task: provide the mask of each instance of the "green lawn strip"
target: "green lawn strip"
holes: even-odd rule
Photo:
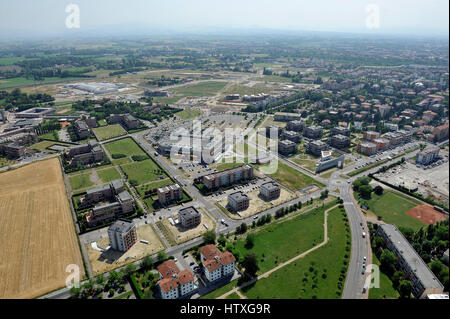
[[[97,170],[96,169],[97,174],[102,182],[107,183],[111,182],[112,180],[121,179],[121,177],[118,171],[113,167],[105,169]]]
[[[369,210],[377,216],[381,216],[383,221],[387,223],[394,224],[398,227],[402,226],[411,228],[417,230],[426,225],[425,224],[411,216],[406,214],[407,211],[420,204],[420,202],[410,198],[407,199],[390,190],[385,190],[381,196],[379,196],[373,193],[370,200],[360,199],[361,204],[367,203]]]
[[[116,125],[112,125],[94,128],[93,130],[98,140],[102,141],[121,136],[126,135],[127,133],[120,124],[114,124]]]
[[[227,299],[240,299],[240,296],[235,292],[232,293],[225,298]]]
[[[85,173],[87,174],[74,175],[76,176],[69,177],[69,183],[72,189],[72,190],[76,190],[81,189],[88,188],[95,185],[90,180],[91,173]]]
[[[141,155],[146,155],[146,153],[140,148],[138,144],[136,144],[132,138],[127,137],[119,140],[108,143],[104,145],[111,155],[116,154],[122,154],[126,156]]]
[[[380,279],[379,284],[380,284],[379,288],[370,288],[369,293],[369,299],[398,299],[399,295],[398,291],[394,289],[393,284],[389,277],[387,275],[380,271]],[[377,265],[380,266],[380,262],[374,253],[373,255],[372,253],[372,263]]]
[[[205,295],[200,297],[200,299],[215,299],[221,296],[231,290],[237,287],[237,280],[235,280],[231,282],[209,293]]]
[[[111,161],[113,165],[121,165],[130,163],[133,161],[128,157],[124,157],[126,158],[122,158],[114,160]]]
[[[297,190],[313,184],[319,186],[324,187],[324,185],[312,178],[305,174],[304,174],[288,165],[278,161],[278,168],[276,172],[272,174],[266,174],[276,180],[282,184],[293,190]],[[251,165],[255,166],[258,170],[258,168],[263,167],[261,165],[253,164]]]
[[[168,177],[164,171],[162,171],[152,159],[148,159],[140,162],[136,162],[129,164],[121,165],[120,167],[124,173],[127,177],[128,181],[136,181],[138,185],[144,184],[149,182],[156,181],[162,178],[166,178]]]
[[[342,293],[343,281],[340,282],[341,288],[338,288],[339,278],[341,275],[341,270],[347,270],[347,266],[343,263],[348,261],[350,250],[346,251],[347,240],[350,243],[350,230],[344,219],[344,212],[339,208],[335,208],[328,213],[328,232],[329,240],[327,244],[271,274],[269,277],[259,280],[254,284],[242,290],[247,297],[253,299],[312,299],[316,298],[321,299],[327,299],[340,298]],[[347,254],[347,261],[344,261],[343,256]]]
[[[133,291],[131,291],[133,290],[129,291],[113,298],[114,299],[128,299],[133,295]]]
[[[270,224],[254,233],[254,246],[250,249],[245,249],[245,238],[238,240],[235,244],[235,248],[239,253],[242,258],[249,252],[253,252],[257,254],[260,268],[258,274],[264,273],[280,264],[292,258],[313,247],[323,241],[323,231],[324,211],[336,204],[333,201],[322,208],[316,208],[294,217],[290,219],[277,221]]]
[[[136,189],[138,193],[141,197],[146,197],[145,192],[150,190],[174,184],[174,183],[170,178],[166,178],[166,179],[141,185],[137,187],[136,188]]]

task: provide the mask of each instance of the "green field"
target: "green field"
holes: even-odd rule
[[[225,298],[227,299],[240,299],[239,295],[236,293],[234,292],[232,293]]]
[[[275,174],[268,174],[268,175],[282,184],[293,190],[297,190],[313,184],[323,187],[323,184],[308,176],[291,167],[284,163],[278,162],[278,168]],[[261,165],[253,165],[257,168],[261,167]]]
[[[68,147],[73,146],[70,144],[66,144],[62,142],[50,141],[41,141],[43,142],[39,142],[31,146],[30,149],[36,150],[38,151],[57,152],[55,151],[46,149],[49,147],[55,145],[67,146]]]
[[[260,269],[258,274],[264,273],[282,263],[298,255],[323,241],[323,231],[324,211],[336,204],[330,202],[325,208],[317,208],[291,219],[274,222],[263,228],[255,233],[254,242],[254,247],[250,249],[245,248],[245,240],[239,240],[235,245],[235,249],[243,256],[248,252],[252,252],[256,253],[259,259],[259,265]]]
[[[379,281],[380,287],[378,288],[371,288],[369,291],[369,299],[398,299],[399,295],[398,291],[394,289],[392,281],[390,279],[387,275],[380,271],[380,283]],[[375,254],[372,254],[372,263],[377,265],[381,265]]]
[[[12,160],[2,157],[0,157],[0,167],[2,167],[15,164],[16,162],[17,161]]]
[[[122,127],[119,123],[114,125],[105,126],[94,128],[93,130],[95,135],[99,141],[102,141],[121,136],[126,135],[127,133]]]
[[[126,157],[124,158],[122,158],[114,160],[111,161],[113,165],[121,165],[130,163],[133,161],[130,158]]]
[[[127,138],[122,139],[105,144],[106,149],[110,152],[111,155],[116,154],[123,154],[127,156],[140,155],[146,155],[144,151],[136,144],[132,138],[127,137]]]
[[[44,80],[36,81],[33,79],[28,79],[21,77],[17,77],[19,78],[12,78],[4,80],[0,80],[0,88],[14,87],[16,86],[29,85],[34,84],[32,85],[60,82],[65,82],[79,79],[81,78],[75,78],[70,77],[66,78],[53,77],[49,78],[45,78]]]
[[[121,177],[118,171],[113,167],[110,168],[98,170],[96,172],[100,179],[103,183],[108,183],[112,181],[113,180],[120,179]]]
[[[347,266],[344,264],[343,255],[350,255],[350,249],[346,251],[347,240],[350,242],[350,230],[344,219],[345,212],[338,208],[335,208],[328,213],[328,232],[329,240],[326,245],[316,250],[271,274],[269,277],[259,280],[253,285],[246,288],[242,291],[248,298],[255,299],[333,299],[341,297],[342,290],[337,288],[341,269],[347,271]],[[343,280],[341,283],[343,287]]]
[[[209,293],[199,298],[202,299],[214,299],[219,297],[226,293],[237,286],[237,280],[235,280],[231,282]]]
[[[187,119],[195,118],[201,115],[202,113],[201,111],[197,110],[190,110],[186,109],[180,112],[176,113],[176,115],[178,118],[186,120]]]
[[[166,178],[168,177],[156,164],[152,159],[142,161],[129,164],[122,165],[120,166],[123,171],[126,175],[129,181],[135,180],[138,185],[144,184],[149,182],[156,181],[161,178]]]
[[[207,81],[209,82],[204,82],[190,85],[182,86],[171,89],[176,93],[185,96],[213,96],[223,89],[227,84],[227,82]]]
[[[90,181],[90,179],[91,173],[85,173],[87,174],[82,174],[69,177],[69,181],[72,191],[88,188],[93,186],[95,184]]]
[[[163,187],[165,186],[174,184],[174,183],[170,178],[166,178],[166,179],[142,185],[136,188],[136,189],[141,197],[143,197],[145,196],[145,192],[156,188]]]
[[[398,227],[400,226],[407,227],[417,230],[426,224],[404,213],[416,206],[421,204],[419,201],[409,198],[404,197],[404,196],[389,190],[385,190],[383,195],[379,196],[373,193],[372,194],[372,198],[368,200],[361,199],[361,203],[367,203],[369,210],[378,216],[381,216],[383,221],[387,223],[394,224]]]

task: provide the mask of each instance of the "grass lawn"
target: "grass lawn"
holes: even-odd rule
[[[345,212],[337,207],[328,213],[328,232],[329,240],[327,244],[296,261],[284,267],[273,273],[267,278],[259,280],[253,285],[246,288],[242,291],[248,298],[257,299],[312,299],[316,298],[321,299],[331,299],[340,298],[342,293],[342,288],[338,289],[339,277],[342,269],[346,273],[347,267],[344,263],[349,261],[350,249],[346,252],[347,241],[351,243],[349,226],[344,219]],[[347,254],[347,261],[343,261],[343,256]]]
[[[369,291],[369,299],[398,299],[399,295],[398,291],[394,289],[393,284],[389,277],[387,275],[380,271],[380,287],[378,288],[371,288]],[[375,254],[372,254],[372,262],[373,264],[380,265],[380,263]]]
[[[237,280],[235,280],[231,282],[209,293],[199,298],[202,299],[214,299],[223,295],[224,294],[237,286]]]
[[[40,139],[54,140],[58,141],[59,139],[60,138],[56,139],[55,138],[54,132],[56,132],[56,136],[58,136],[58,134],[56,130],[51,132],[50,132],[39,136]]]
[[[188,119],[197,117],[201,115],[202,113],[201,111],[197,110],[190,110],[186,109],[180,112],[176,113],[176,116],[180,118],[181,119]]]
[[[175,93],[180,94],[186,96],[213,96],[223,89],[227,84],[227,82],[207,81],[209,82],[204,82],[190,85],[182,86],[172,89]]]
[[[170,178],[166,178],[166,179],[150,183],[142,185],[136,188],[137,191],[141,197],[144,197],[145,195],[145,191],[148,191],[156,188],[163,187],[165,186],[174,184],[174,183]]]
[[[240,299],[239,295],[236,293],[234,292],[232,293],[225,298],[227,299]]]
[[[117,137],[124,135],[126,135],[126,132],[120,124],[114,124],[116,125],[112,125],[94,128],[93,130],[95,135],[99,141],[102,141]]]
[[[278,168],[276,173],[272,174],[268,174],[268,175],[282,184],[293,190],[297,190],[303,188],[312,184],[323,187],[323,184],[308,176],[295,169],[288,165],[278,161]],[[257,168],[261,167],[261,165],[253,165]]]
[[[122,158],[114,160],[111,161],[113,165],[121,165],[130,163],[133,161],[130,158],[126,157],[124,158]]]
[[[216,169],[219,171],[221,171],[237,167],[242,166],[245,164],[243,163],[237,162],[233,162],[231,163],[222,163],[218,164]]]
[[[113,167],[105,169],[99,170],[96,171],[96,172],[102,182],[107,183],[111,182],[113,180],[120,179],[121,177],[118,171]]]
[[[105,144],[106,149],[110,152],[111,155],[116,154],[123,154],[127,156],[140,155],[146,155],[144,151],[136,144],[132,138],[127,137],[127,138],[122,139]]]
[[[381,216],[383,221],[387,223],[394,224],[398,227],[400,226],[407,227],[417,230],[425,225],[425,224],[409,215],[405,214],[410,209],[420,204],[420,202],[410,198],[408,199],[401,195],[390,190],[385,190],[381,196],[372,193],[372,198],[369,200],[365,200],[361,199],[361,203],[367,203],[369,210],[377,216]]]
[[[55,145],[67,146],[69,147],[73,145],[69,144],[66,144],[62,142],[50,141],[41,141],[43,142],[39,142],[31,146],[30,149],[36,150],[39,151],[53,152],[57,152],[52,150],[46,149],[49,147]]]
[[[157,181],[160,177],[164,178],[168,177],[165,172],[160,169],[153,160],[150,159],[129,164],[122,165],[120,166],[123,171],[126,175],[129,181],[134,180],[136,181],[138,185],[154,181]]]
[[[90,177],[91,173],[88,173],[79,175],[69,177],[69,182],[72,189],[72,191],[80,189],[88,188],[94,185],[95,184],[90,181]]]
[[[253,252],[257,254],[259,261],[259,270],[258,274],[264,273],[282,263],[298,255],[323,241],[323,231],[324,211],[336,204],[333,202],[327,205],[323,208],[316,208],[291,219],[276,221],[254,233],[254,246],[250,249],[245,249],[245,238],[236,242],[235,247],[242,257],[249,252]]]
[[[16,162],[17,161],[12,160],[2,157],[0,157],[0,167],[2,167],[15,164]]]
[[[101,119],[103,120],[99,120],[98,123],[99,126],[107,126],[107,123],[105,119]]]

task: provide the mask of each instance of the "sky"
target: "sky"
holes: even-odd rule
[[[68,0],[0,0],[0,38],[23,37],[29,36],[38,37],[54,36],[118,34],[148,34],[166,31],[176,32],[213,33],[219,30],[234,31],[244,29],[252,30],[263,29],[299,31],[318,31],[358,33],[395,34],[414,36],[448,36],[449,24],[449,0],[286,0]],[[66,20],[69,15],[65,7],[70,4],[76,4],[79,8],[80,28],[67,28]],[[376,5],[371,7],[366,11],[368,5]]]

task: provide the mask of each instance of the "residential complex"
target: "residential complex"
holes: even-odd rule
[[[194,275],[190,270],[186,269],[180,271],[178,267],[173,260],[167,260],[158,266],[157,269],[158,270],[160,279],[157,283],[160,290],[162,299],[176,299],[190,294],[194,292],[197,288],[197,287],[194,281]]]
[[[439,147],[435,147],[433,148],[429,148],[425,149],[419,153],[417,155],[416,159],[416,163],[424,165],[427,165],[435,161],[439,158],[439,153],[440,149]]]
[[[192,228],[200,224],[201,222],[201,214],[199,213],[195,207],[191,206],[192,207],[187,207],[182,209],[178,211],[179,223],[185,228]]]
[[[139,121],[133,116],[129,114],[111,114],[109,117],[109,122],[112,124],[121,124],[128,130],[136,129],[139,128]]]
[[[245,180],[251,180],[254,176],[253,167],[247,164],[243,165],[243,166],[226,170],[216,173],[211,174],[209,175],[203,176],[202,181],[206,188],[210,190],[231,185]]]
[[[336,147],[334,148],[342,149],[348,147],[351,143],[351,141],[349,137],[344,135],[338,134],[337,135],[333,135],[331,138],[331,146]]]
[[[228,197],[228,205],[229,209],[235,212],[237,212],[245,210],[249,207],[250,200],[248,196],[239,190],[238,192],[231,193]]]
[[[299,120],[295,120],[293,121],[289,121],[286,126],[286,129],[290,131],[301,132],[303,130],[304,126],[304,125],[303,121]]]
[[[290,140],[282,140],[278,142],[278,152],[283,155],[288,155],[293,154],[297,152],[298,144]]]
[[[307,145],[307,152],[312,154],[316,156],[321,156],[321,152],[328,149],[328,145],[325,143],[321,141],[310,141]]]
[[[304,129],[303,135],[308,138],[315,139],[317,139],[321,137],[323,133],[323,131],[321,127],[317,126],[309,126]]]
[[[170,185],[163,187],[157,189],[158,202],[162,205],[165,205],[172,202],[181,200],[183,197],[183,189],[177,184],[172,184],[174,185]]]
[[[65,152],[65,157],[71,167],[75,167],[81,164],[83,165],[101,162],[105,159],[104,153],[100,145],[95,141],[90,141],[86,144],[71,147]]]
[[[267,201],[275,200],[275,199],[279,198],[281,189],[279,185],[278,185],[274,182],[269,182],[262,184],[260,187],[260,195]]]

